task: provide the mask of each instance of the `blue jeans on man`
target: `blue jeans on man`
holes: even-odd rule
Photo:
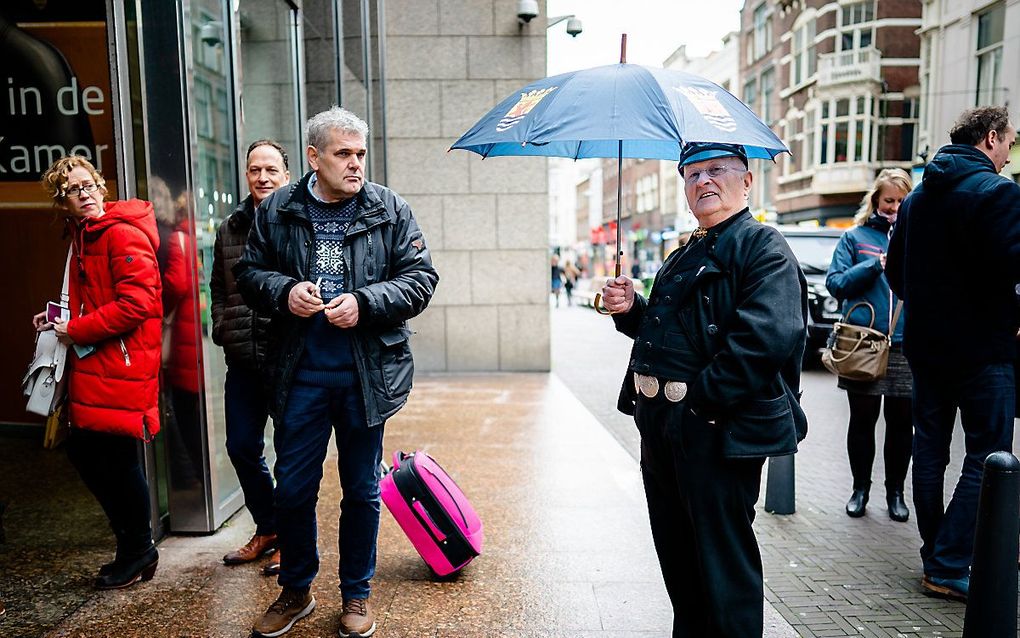
[[[913,496],[918,527],[922,540],[921,555],[925,576],[942,579],[968,578],[972,557],[979,495],[985,458],[994,451],[1012,451],[1015,391],[1013,363],[987,365],[974,369],[929,369],[919,366],[913,369],[913,407],[915,428],[913,454]],[[948,507],[944,503],[944,481],[957,409],[963,426],[966,452],[960,477]]]
[[[335,429],[340,483],[343,492],[339,521],[340,587],[343,599],[364,599],[370,595],[370,580],[374,576],[380,513],[379,467],[382,459],[383,426],[368,427],[364,409],[362,391],[359,386],[338,388],[320,387],[295,382],[290,390],[285,411],[275,425],[277,534],[283,559],[278,583],[283,587],[301,589],[310,586],[319,568],[316,509],[319,487],[331,432]]]
[[[239,366],[228,366],[224,390],[227,453],[236,472],[246,505],[256,525],[256,535],[271,535],[276,533],[273,489],[273,481],[264,456],[265,431],[269,415],[269,394],[262,390],[263,381],[259,372]]]

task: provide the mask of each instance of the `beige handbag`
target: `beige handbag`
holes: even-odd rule
[[[858,381],[874,381],[882,378],[886,375],[892,333],[897,323],[902,307],[902,301],[898,301],[890,324],[889,335],[874,329],[875,315],[874,307],[869,302],[860,302],[851,307],[845,316],[849,317],[858,306],[864,306],[871,310],[871,320],[868,327],[860,326],[842,322],[835,323],[821,358],[823,365],[831,372],[843,378]]]

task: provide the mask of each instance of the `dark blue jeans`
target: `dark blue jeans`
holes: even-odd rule
[[[264,444],[265,430],[269,414],[269,395],[263,390],[260,374],[256,371],[233,365],[227,369],[224,392],[226,431],[226,449],[239,481],[248,508],[256,525],[256,534],[265,535],[276,533],[273,489],[273,481],[264,456]]]
[[[985,458],[994,451],[1011,451],[1014,425],[1014,369],[1012,364],[994,364],[971,370],[927,370],[920,367],[913,368],[913,405],[915,430],[913,453],[913,495],[918,528],[922,539],[921,556],[925,575],[942,578],[959,578],[968,575],[972,557],[978,501]],[[966,452],[960,477],[948,506],[944,506],[944,481],[957,409],[963,426]]]
[[[367,427],[360,387],[332,389],[294,383],[291,389],[284,414],[275,424],[277,530],[282,557],[279,584],[284,587],[301,588],[309,586],[318,570],[316,503],[331,431],[335,428],[340,484],[343,492],[339,521],[340,587],[343,598],[367,598],[370,592],[370,581],[374,574],[380,513],[379,467],[382,456],[383,426]]]

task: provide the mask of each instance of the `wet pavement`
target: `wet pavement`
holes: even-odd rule
[[[615,412],[615,399],[628,349],[627,340],[612,331],[611,322],[585,309],[553,309],[553,374],[419,375],[409,405],[386,425],[385,451],[426,449],[438,459],[472,499],[486,526],[486,550],[455,581],[435,581],[386,510],[383,514],[373,600],[381,637],[668,637],[671,615],[654,555],[636,457],[636,434],[629,419]],[[13,503],[7,518],[8,544],[0,546],[0,597],[7,597],[7,615],[0,618],[0,637],[18,638],[242,637],[279,592],[274,580],[258,575],[261,563],[227,568],[219,560],[224,553],[247,540],[254,526],[244,511],[213,536],[173,536],[160,543],[161,561],[155,580],[121,592],[95,592],[88,587],[97,565],[106,560],[113,543],[100,512],[70,505],[89,497],[59,451],[48,455],[52,485],[16,485],[0,495]],[[964,605],[925,597],[920,592],[916,526],[889,521],[878,489],[864,519],[849,519],[842,511],[850,484],[844,446],[846,405],[831,376],[817,370],[805,373],[805,403],[812,429],[797,458],[797,514],[777,517],[760,511],[755,524],[766,572],[766,636],[872,636],[950,638],[961,635]],[[338,488],[334,450],[328,458],[318,506],[322,570],[313,586],[318,608],[286,635],[296,637],[335,636],[341,600],[336,587]],[[19,453],[5,443],[0,462],[19,462]],[[881,485],[883,463],[877,458],[873,478]]]
[[[639,474],[633,460],[555,376],[546,374],[422,375],[407,407],[386,426],[386,456],[397,450],[426,449],[441,462],[471,498],[486,526],[485,552],[454,581],[436,582],[387,512],[383,512],[378,565],[372,600],[379,619],[378,637],[443,636],[668,637],[671,615],[651,543]],[[46,636],[76,638],[118,636],[228,637],[247,636],[252,623],[277,595],[275,581],[258,575],[258,565],[227,567],[219,559],[229,549],[245,541],[254,528],[247,514],[240,514],[217,534],[203,537],[173,536],[160,543],[161,561],[155,579],[125,591],[92,593],[82,606]],[[334,452],[327,461],[318,510],[322,569],[312,588],[319,605],[312,615],[297,624],[288,637],[335,636],[341,600],[336,588],[338,488]],[[772,614],[772,635],[785,637],[783,621]],[[91,574],[87,566],[78,564],[76,578],[85,579]]]

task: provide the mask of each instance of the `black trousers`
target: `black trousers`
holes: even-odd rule
[[[870,490],[872,467],[876,451],[875,432],[883,397],[879,395],[867,395],[847,391],[850,415],[847,437],[848,456],[853,478],[853,489],[866,491]],[[886,424],[884,448],[884,457],[886,474],[885,485],[888,491],[902,491],[911,456],[913,437],[911,398],[884,397],[884,415]]]
[[[89,490],[96,498],[106,514],[118,542],[118,555],[128,556],[146,551],[152,543],[151,533],[149,489],[142,470],[138,451],[137,438],[108,434],[73,428],[67,442],[68,456]]]
[[[763,632],[763,579],[760,553],[752,527],[764,459],[722,459],[720,431],[678,404],[639,397],[635,418],[641,433],[641,464],[653,539],[674,615],[673,638],[760,638]]]

